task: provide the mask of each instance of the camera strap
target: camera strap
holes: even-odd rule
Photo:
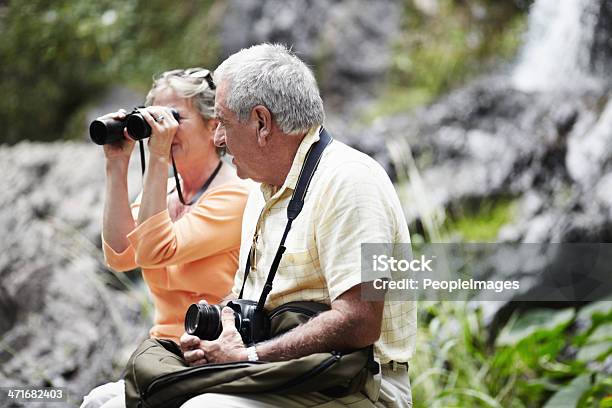
[[[287,216],[288,220],[277,251],[271,266],[257,306],[257,310],[263,310],[265,304],[268,296],[272,289],[273,282],[279,265],[286,248],[284,244],[293,222],[302,210],[306,194],[311,181],[321,159],[323,152],[333,140],[327,131],[322,126],[319,135],[319,140],[312,145],[309,150],[301,169],[295,189],[287,208]],[[250,260],[251,256],[247,256],[247,260],[244,275],[242,287],[239,298],[243,297],[244,290],[251,267]]]

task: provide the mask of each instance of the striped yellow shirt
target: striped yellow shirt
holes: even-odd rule
[[[410,239],[406,221],[396,192],[384,169],[370,157],[334,139],[325,151],[309,188],[302,211],[293,224],[286,241],[286,251],[279,266],[266,306],[268,310],[288,302],[299,300],[317,301],[329,304],[345,291],[361,283],[361,243],[409,243]],[[237,296],[242,285],[247,258],[257,230],[255,258],[245,289],[244,298],[258,300],[287,222],[286,210],[306,155],[311,145],[319,139],[318,129],[312,129],[301,142],[285,182],[280,189],[265,184],[251,192],[244,212],[239,267],[232,292]],[[390,361],[408,361],[414,352],[416,333],[416,303],[411,301],[385,301],[381,336],[375,345],[375,352],[382,363]]]

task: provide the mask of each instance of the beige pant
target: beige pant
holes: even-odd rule
[[[391,367],[383,366],[382,373],[369,380],[366,384],[364,393],[353,394],[339,399],[333,399],[318,393],[288,395],[274,394],[244,394],[238,395],[210,393],[200,395],[187,401],[181,408],[217,407],[237,408],[249,407],[260,408],[283,407],[311,407],[334,408],[339,407],[368,408],[380,407],[399,408],[412,408],[410,383],[406,366],[397,366],[394,371]],[[120,381],[102,385],[94,389],[85,397],[81,408],[125,408],[124,381]]]
[[[124,380],[120,380],[117,382],[113,382],[101,385],[95,388],[86,396],[85,396],[80,408],[125,408],[125,391]]]

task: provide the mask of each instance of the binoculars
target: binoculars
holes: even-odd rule
[[[97,119],[91,122],[89,129],[91,141],[99,145],[103,145],[112,143],[123,139],[123,131],[126,127],[130,136],[133,140],[141,140],[151,136],[151,128],[137,108],[135,108],[122,120],[118,120],[113,118],[101,119]],[[180,119],[180,115],[176,110],[171,108],[172,115],[178,122]]]

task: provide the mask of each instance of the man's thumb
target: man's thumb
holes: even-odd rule
[[[235,324],[235,316],[234,312],[231,308],[227,307],[222,308],[222,313],[221,317],[223,330],[229,330],[233,329],[234,330],[236,329]]]

